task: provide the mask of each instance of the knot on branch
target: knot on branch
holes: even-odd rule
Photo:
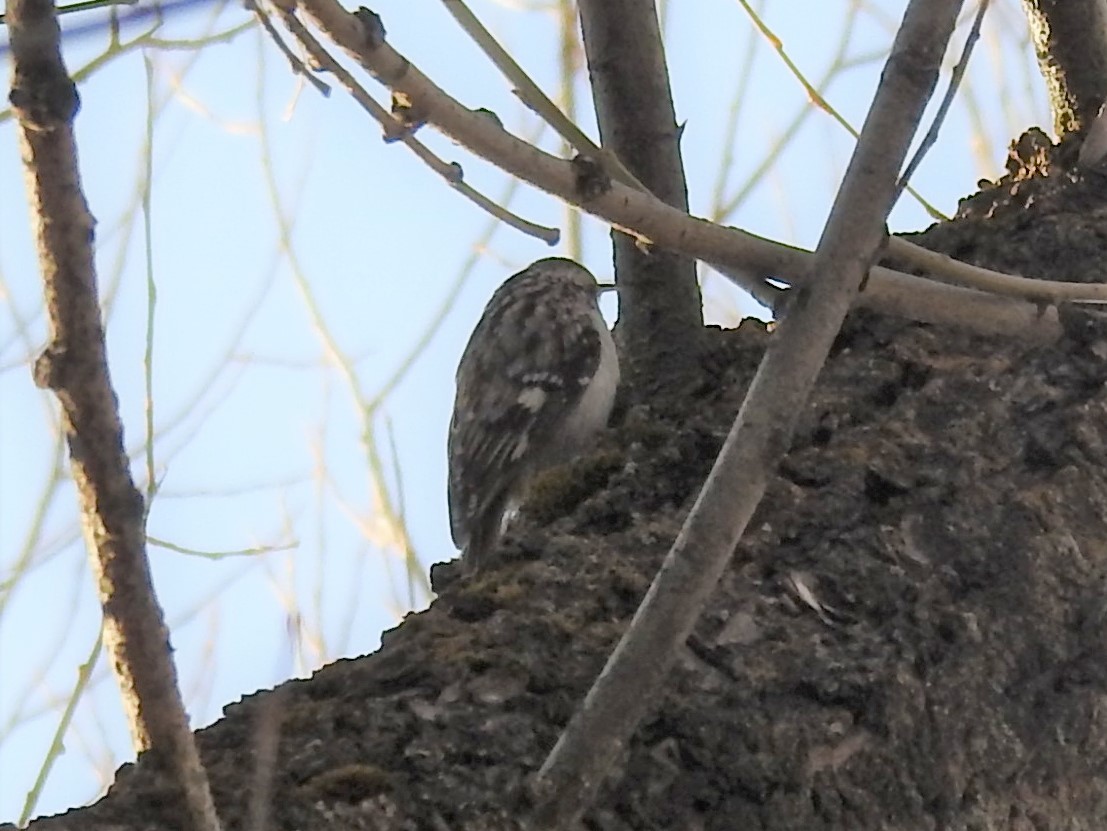
[[[21,123],[28,129],[40,132],[47,132],[70,124],[79,110],[80,100],[75,83],[62,71],[46,66],[40,66],[17,74],[14,78],[9,100]]]
[[[365,7],[359,7],[353,16],[361,23],[366,43],[369,48],[376,49],[385,43],[386,32],[381,17],[376,13]]]
[[[576,155],[571,162],[574,173],[574,187],[583,203],[599,197],[611,190],[612,184],[610,178],[599,161],[593,158],[582,155]]]
[[[33,369],[33,378],[35,383],[39,388],[56,390],[65,387],[65,371],[69,363],[66,359],[67,353],[65,349],[55,344],[50,344],[35,361]]]

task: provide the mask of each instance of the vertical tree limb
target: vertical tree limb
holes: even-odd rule
[[[62,61],[56,11],[50,0],[8,0],[7,11],[13,66],[10,100],[16,116],[50,329],[50,342],[34,366],[37,384],[54,390],[60,402],[73,475],[81,505],[83,527],[103,611],[103,634],[121,690],[136,751],[154,750],[181,784],[194,828],[211,831],[219,827],[209,787],[195,747],[177,685],[167,629],[154,593],[145,551],[145,505],[130,475],[116,399],[109,375],[92,248],[94,221],[82,192],[72,123],[79,106],[78,92]]]
[[[639,181],[663,202],[688,212],[687,191],[679,144],[681,130],[676,124],[668,73],[654,0],[579,0],[581,25],[602,145],[613,152]],[[619,337],[630,391],[646,399],[657,389],[686,379],[696,360],[703,322],[701,300],[694,259],[667,250],[644,251],[626,234],[612,230],[616,279],[620,289]]]
[[[1047,86],[1056,134],[1060,138],[1088,127],[1107,97],[1107,0],[1023,0],[1024,6],[1040,69]]]
[[[533,782],[536,805],[530,821],[538,829],[568,828],[588,809],[608,769],[655,700],[669,670],[730,558],[794,432],[795,425],[845,316],[885,237],[885,220],[894,200],[897,178],[911,140],[937,81],[940,65],[961,4],[960,0],[912,0],[894,43],[862,132],[819,244],[810,279],[801,289],[765,356],[721,452],[691,512],[629,628]]]

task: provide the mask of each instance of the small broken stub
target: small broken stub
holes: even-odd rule
[[[391,97],[391,113],[396,123],[394,130],[390,125],[386,126],[385,137],[385,142],[389,143],[400,140],[413,133],[426,123],[425,112],[424,108],[415,105],[407,95],[397,91],[393,91]]]
[[[605,194],[611,189],[611,179],[598,161],[590,157],[578,154],[571,162],[575,177],[574,186],[577,193],[583,201],[589,201]]]
[[[80,99],[75,82],[63,71],[47,67],[42,71],[31,73],[23,71],[16,74],[9,96],[9,100],[20,121],[26,129],[36,132],[47,132],[72,123],[80,107]]]
[[[34,362],[33,371],[33,379],[38,388],[58,390],[65,386],[68,364],[66,349],[53,342],[47,346]]]

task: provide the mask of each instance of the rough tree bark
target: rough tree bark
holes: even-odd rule
[[[1086,128],[1107,99],[1107,0],[1023,0],[1041,71],[1045,79],[1054,118],[1054,130],[1059,138]]]
[[[615,153],[635,177],[660,199],[687,212],[687,191],[680,151],[680,129],[676,122],[655,0],[582,0],[579,4],[583,37],[602,145]],[[612,231],[616,278],[620,288],[620,316],[617,331],[625,366],[626,388],[639,400],[647,400],[653,393],[681,383],[698,358],[703,318],[695,262],[690,258],[659,249],[644,250],[623,232]]]

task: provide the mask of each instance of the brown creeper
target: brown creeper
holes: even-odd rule
[[[457,389],[448,442],[449,474],[449,507],[453,542],[464,551],[469,569],[476,568],[499,537],[506,514],[515,507],[528,478],[541,470],[568,461],[587,447],[609,418],[619,379],[618,359],[613,339],[598,309],[599,286],[590,272],[570,259],[548,258],[536,262],[504,282],[490,300],[461,357],[456,376]]]

